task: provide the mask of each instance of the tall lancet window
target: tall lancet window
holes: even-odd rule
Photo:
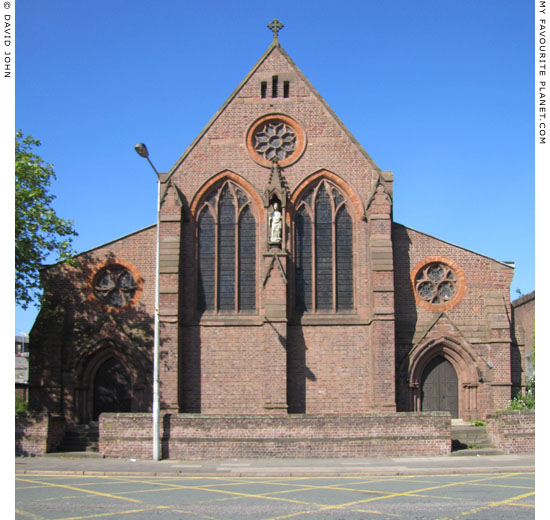
[[[253,213],[249,196],[238,186],[231,181],[227,181],[210,193],[203,203],[198,213],[198,310],[219,313],[235,312],[250,313],[256,310],[256,220]]]
[[[309,189],[297,204],[294,219],[295,300],[297,312],[336,312],[354,309],[353,283],[353,227],[347,200],[339,188],[325,179]]]

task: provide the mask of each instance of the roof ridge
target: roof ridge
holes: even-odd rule
[[[423,235],[463,250],[495,262],[515,270],[515,266],[510,264],[512,263],[502,261],[495,258],[460,245],[445,239],[437,237],[431,234],[406,225],[400,223],[392,220],[392,225],[401,227]]]

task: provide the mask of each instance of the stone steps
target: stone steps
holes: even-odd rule
[[[503,455],[506,453],[499,449],[494,448],[476,449],[470,449],[466,448],[451,452],[451,456],[486,456],[499,455]]]
[[[98,423],[91,423],[88,425],[75,425],[68,428],[67,429],[63,440],[57,449],[57,452],[98,452],[99,434]]]
[[[453,454],[470,455],[492,455],[504,453],[496,449],[493,445],[487,433],[485,426],[477,426],[458,420],[453,420],[451,427],[452,449]]]

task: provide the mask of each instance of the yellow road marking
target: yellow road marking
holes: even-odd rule
[[[17,492],[21,490],[38,489],[43,487],[43,485],[41,483],[40,485],[24,486],[19,486],[15,488],[16,493]]]
[[[16,509],[15,508],[15,513],[22,516],[29,518],[33,520],[45,520],[44,518],[34,514]]]
[[[226,495],[216,501],[246,498],[252,498],[301,504],[315,508],[314,510],[297,512],[268,519],[279,520],[330,510],[342,509],[379,500],[389,499],[401,496],[426,496],[430,498],[457,499],[453,497],[422,495],[423,492],[463,485],[505,487],[524,489],[533,489],[526,486],[511,486],[489,483],[485,481],[527,475],[524,473],[510,473],[506,474],[484,474],[483,478],[472,480],[464,480],[400,492],[392,492],[376,490],[342,487],[338,484],[317,486],[299,482],[308,479],[327,477],[301,477],[286,479],[279,477],[274,480],[267,478],[249,480],[244,477],[196,477],[192,479],[183,475],[148,479],[130,477],[96,476],[86,476],[90,478],[100,479],[112,483],[140,483],[154,486],[154,489],[146,490],[126,491],[121,494],[176,490],[191,490]],[[381,495],[338,505],[327,505],[273,496],[287,493],[320,490],[325,489],[376,494]],[[43,482],[26,478],[15,479],[39,486],[25,486],[17,489],[26,489],[47,486],[66,489],[89,494],[139,503],[144,503],[139,500],[68,485]],[[273,491],[262,494],[237,492],[226,489],[211,489],[214,485],[231,486],[261,485],[292,485],[292,489]],[[521,507],[535,507],[530,504],[515,504],[518,500],[535,495],[534,491],[530,492],[461,513],[458,517],[468,515],[486,509],[503,505],[511,505]],[[414,475],[408,476],[384,477],[372,477],[362,478],[357,475],[346,479],[355,481],[352,485],[406,480],[415,479]],[[215,480],[220,484],[210,483],[193,486],[166,482],[175,479],[182,481],[199,479],[207,481]],[[119,512],[66,518],[58,520],[81,520],[128,513]],[[378,511],[358,508],[352,510],[360,512],[391,515]],[[17,512],[34,520],[45,520],[40,517],[29,513]],[[155,509],[151,508],[128,511],[129,514]],[[190,511],[176,511],[187,514],[198,514]],[[212,517],[202,516],[207,520],[217,520]],[[157,506],[156,508],[170,508],[170,506]],[[474,476],[481,477],[480,473]]]
[[[270,500],[295,503],[309,505],[309,503],[307,502],[297,500],[274,497],[264,496],[257,494],[243,493],[225,490],[205,488],[200,486],[190,486],[174,484],[168,484],[168,489],[181,490],[189,490],[204,491],[210,493],[215,493],[239,497],[252,498],[263,498]],[[57,487],[61,487],[106,496],[142,503],[141,501],[115,495],[111,495],[63,485],[55,484],[49,484],[52,486]],[[139,480],[135,479],[133,483],[143,483],[152,485],[155,483],[149,480]],[[154,488],[151,492],[157,491]],[[29,482],[33,482],[30,479]]]
[[[111,498],[133,502],[138,503],[142,502],[139,500],[126,497],[123,497],[111,494],[98,492],[72,486],[60,484],[56,484],[47,482],[42,482],[26,479],[23,481],[37,484],[41,484],[45,486],[58,488],[67,489],[84,493]],[[18,480],[23,480],[21,479],[15,479]]]
[[[519,504],[514,504],[515,501],[531,496],[532,496],[536,493],[530,492],[503,500],[497,502],[493,502],[485,506],[482,506],[466,511],[460,513],[460,516],[466,516],[471,515],[477,513],[481,511],[488,510],[494,507],[498,507],[504,505],[523,506],[527,506],[534,507],[533,505]],[[453,520],[448,518],[436,519],[439,520]],[[455,519],[459,517],[457,516]]]
[[[400,518],[401,516],[402,515],[389,513],[388,512],[372,510],[368,509],[354,509],[351,511],[356,512],[364,513],[377,514],[387,516]]]
[[[497,478],[506,478],[517,474],[505,474],[503,475],[486,477],[481,479],[477,479],[473,481],[462,481],[413,490],[406,492],[394,493],[388,492],[384,495],[338,505],[327,505],[316,511],[300,512],[282,516],[273,517],[265,520],[281,520],[307,514],[318,513],[323,511],[346,508],[360,504],[402,496],[414,496],[419,493],[427,491],[467,484],[469,482],[481,482],[485,480]],[[518,500],[523,497],[533,495],[534,491],[502,502],[497,504],[501,505],[512,500]]]
[[[84,520],[88,519],[109,517],[128,514],[142,513],[148,511],[155,509],[170,509],[170,506],[155,506],[153,507],[147,508],[113,512],[107,513],[100,513],[89,515],[81,516],[65,517],[59,518],[56,520]],[[45,518],[29,513],[24,512],[16,509],[15,512],[18,514],[25,516],[34,520],[46,520]]]
[[[80,520],[96,518],[100,518],[109,517],[128,514],[142,513],[151,510],[151,508],[147,509],[139,509],[123,511],[119,511],[108,513],[101,513],[83,516],[67,517],[63,517],[56,520]]]
[[[502,505],[507,505],[518,500],[520,500],[527,497],[535,495],[534,491],[527,493],[506,499],[498,502],[494,502],[490,504],[489,503],[489,507],[494,507]]]
[[[472,486],[480,486],[504,488],[517,489],[534,489],[534,486],[523,486],[513,485],[497,484],[493,484],[485,483],[487,484],[481,483],[473,483]]]
[[[363,493],[388,494],[388,491],[371,490],[367,490],[343,487],[338,487],[338,485],[316,486],[304,484],[293,484],[293,488],[289,489],[270,491],[260,494],[249,494],[245,496],[253,496],[261,498],[268,498],[274,495],[281,495],[287,493],[293,493],[326,489],[338,491],[347,491]],[[174,490],[175,491],[181,489],[181,485],[169,484],[165,483],[163,487],[157,487],[154,489],[146,489],[122,491],[119,495],[135,494]],[[243,486],[254,484],[255,485],[273,484],[255,480],[253,481],[248,481],[232,482],[225,485],[230,486],[234,486],[238,485]],[[190,489],[204,491],[212,491],[212,487],[220,484],[207,484],[198,486],[186,486],[185,489]],[[154,481],[139,481],[133,480],[131,481],[122,481],[117,483],[139,483],[152,485]],[[370,480],[359,483],[371,483]],[[417,495],[424,498],[427,495]],[[232,497],[233,498],[240,498],[240,496]],[[392,481],[396,479],[386,479]],[[228,493],[234,493],[229,490]],[[285,485],[276,483],[278,485]]]
[[[190,514],[200,518],[202,518],[206,520],[219,520],[218,518],[198,513],[194,511],[189,511],[183,510],[173,509],[173,512],[186,514]]]
[[[323,490],[345,491],[359,493],[369,493],[373,494],[386,495],[393,492],[379,490],[351,488],[330,486],[305,486],[301,489],[290,489],[266,493],[272,495],[280,495],[286,493],[296,493],[308,491]],[[433,497],[432,495],[418,494],[413,490],[409,492],[413,496],[425,498],[429,498],[456,499],[456,497],[449,497],[441,496]],[[402,492],[394,492],[399,494]]]
[[[274,517],[272,517],[264,520],[282,520],[302,515],[311,514],[316,514],[330,508],[320,508],[322,509],[318,509],[310,511],[305,511],[293,513],[286,515]]]

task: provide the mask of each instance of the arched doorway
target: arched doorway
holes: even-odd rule
[[[132,413],[150,411],[151,407],[152,386],[149,377],[152,371],[149,361],[140,355],[137,348],[123,342],[117,343],[106,339],[94,345],[90,345],[85,353],[76,361],[74,369],[75,379],[79,383],[75,388],[74,400],[75,404],[75,416],[79,424],[87,424],[91,421],[97,421],[99,415],[103,412],[128,412]]]
[[[448,360],[441,356],[436,356],[427,364],[422,374],[421,389],[421,407],[422,411],[446,411],[450,412],[453,418],[458,418],[459,414],[458,383],[458,379],[457,374],[453,366]]]
[[[132,408],[132,400],[131,391],[132,385],[130,376],[123,364],[116,357],[110,357],[100,365],[94,377],[93,390],[93,420],[97,421],[100,414],[104,412],[130,412]]]

